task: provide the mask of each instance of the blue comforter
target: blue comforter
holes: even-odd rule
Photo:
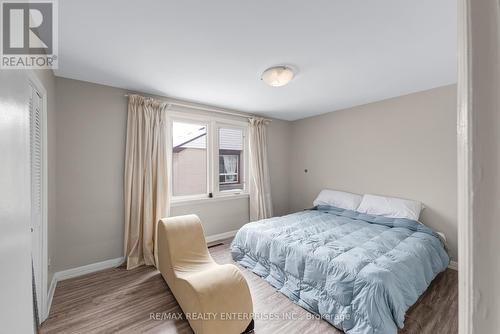
[[[250,223],[240,229],[231,245],[233,259],[262,277],[299,305],[312,312],[320,315],[336,327],[350,334],[365,333],[392,334],[404,325],[405,313],[426,289],[437,274],[447,268],[449,258],[440,237],[429,228],[416,221],[369,215],[333,207],[318,207],[318,210],[310,210]]]

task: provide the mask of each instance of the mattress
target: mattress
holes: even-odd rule
[[[319,206],[316,210],[308,210],[280,217],[276,217],[246,224],[237,233],[231,245],[231,251],[233,259],[263,278],[296,303],[309,311],[319,315],[325,320],[349,334],[369,333],[392,334],[404,326],[405,313],[426,289],[437,274],[445,270],[449,263],[449,258],[442,241],[434,231],[417,221],[364,214],[334,207]]]

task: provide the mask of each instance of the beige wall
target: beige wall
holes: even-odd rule
[[[211,236],[237,230],[246,223],[249,223],[249,204],[248,197],[243,198],[218,200],[190,203],[173,204],[171,210],[171,215],[173,216],[191,214],[196,213],[202,221],[204,230],[206,236]]]
[[[126,90],[69,79],[56,78],[57,102],[57,153],[56,157],[57,183],[57,228],[52,239],[55,249],[52,260],[54,272],[122,256],[123,240],[123,180],[127,100],[124,96]],[[172,206],[171,215],[178,215],[188,213],[197,213],[203,221],[206,234],[213,235],[235,230],[249,221],[248,197],[236,199]],[[276,120],[270,125],[269,145],[271,178],[275,211],[279,214],[287,213],[288,178],[286,171],[288,160],[288,135],[290,128],[289,122]]]
[[[463,273],[459,276],[460,282],[459,294],[463,287],[472,285],[473,293],[471,304],[469,310],[473,310],[473,333],[498,333],[500,325],[500,271],[499,259],[500,231],[500,46],[500,5],[498,0],[485,0],[483,1],[468,1],[470,12],[469,28],[471,35],[472,50],[469,50],[472,58],[470,84],[472,91],[472,115],[471,119],[473,156],[472,170],[473,180],[473,189],[469,189],[473,195],[473,205],[472,209],[473,219],[473,247],[470,249],[473,263],[470,273]],[[461,279],[473,277],[473,281],[465,282]],[[465,304],[459,308],[464,309]]]
[[[423,201],[427,207],[422,216],[424,223],[448,235],[452,256],[456,256],[456,203],[455,86],[450,86],[293,122],[273,120],[268,130],[270,168],[274,214],[281,215],[308,207],[321,188],[328,187],[363,193],[375,193],[413,198]],[[124,90],[70,79],[56,78],[57,102],[57,149],[56,160],[57,182],[57,228],[53,233],[53,270],[58,271],[122,256],[123,234],[123,168],[127,101]],[[238,229],[249,220],[247,197],[229,200],[173,205],[171,215],[196,213],[203,219],[206,235],[214,235]]]
[[[268,126],[268,152],[271,190],[273,205],[273,212],[275,216],[279,216],[290,213],[289,200],[290,184],[289,180],[290,158],[290,153],[292,149],[291,140],[291,122],[279,120],[273,120]]]
[[[371,193],[408,198],[422,201],[426,207],[421,216],[423,222],[438,231],[444,232],[448,239],[452,258],[456,259],[457,252],[456,177],[456,86],[454,85],[382,101],[292,122],[290,172],[289,177],[290,187],[290,210],[295,211],[310,207],[315,197],[322,188],[331,188],[360,193]]]
[[[56,162],[57,182],[56,187],[57,211],[55,236],[51,242],[55,243],[55,252],[52,259],[53,271],[59,271],[122,256],[124,223],[123,192],[123,184],[126,114],[127,102],[123,95],[123,90],[71,80],[56,78],[57,104],[56,131]]]

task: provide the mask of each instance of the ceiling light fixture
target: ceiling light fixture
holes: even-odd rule
[[[294,77],[294,73],[292,69],[288,67],[284,66],[274,66],[265,70],[262,75],[261,78],[264,82],[271,86],[276,87],[280,87],[285,85],[289,83]]]

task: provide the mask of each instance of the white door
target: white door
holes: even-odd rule
[[[43,170],[43,150],[42,133],[43,129],[42,122],[42,118],[43,98],[36,88],[31,85],[31,89],[29,105],[30,119],[30,147],[31,179],[31,219],[30,226],[32,249],[32,254],[36,292],[36,296],[38,308],[38,314],[41,315],[44,308],[42,306],[43,297],[42,280],[42,269],[43,241],[42,237],[43,213],[43,180],[42,176]]]
[[[31,244],[29,231],[30,219],[30,170],[29,113],[28,102],[30,94],[26,71],[18,70],[10,71],[0,69],[0,208],[0,319],[1,333],[21,333],[26,334],[33,333],[33,303],[31,289],[32,279],[30,253]]]

